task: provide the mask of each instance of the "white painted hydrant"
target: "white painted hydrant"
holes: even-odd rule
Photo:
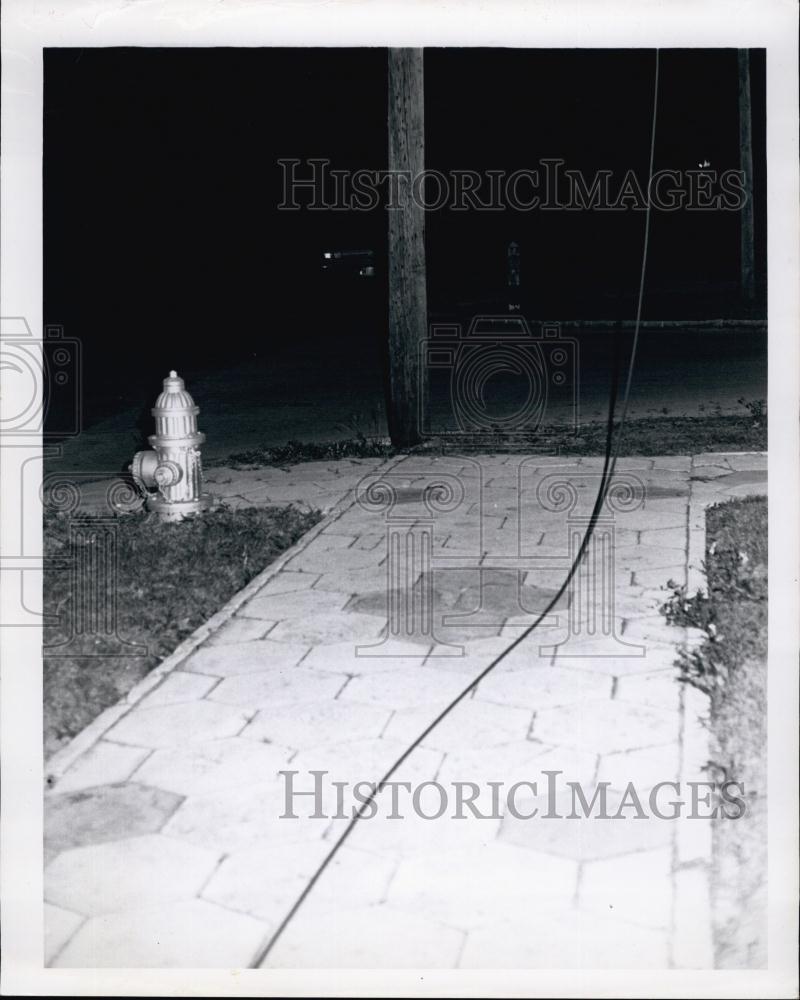
[[[161,520],[174,521],[208,510],[212,504],[212,497],[203,491],[203,485],[200,446],[205,440],[205,435],[197,430],[197,416],[199,410],[176,371],[171,371],[163,383],[163,389],[151,411],[156,423],[156,433],[147,439],[154,450],[136,452],[129,468],[135,482],[146,493],[145,506],[147,510],[156,512]]]

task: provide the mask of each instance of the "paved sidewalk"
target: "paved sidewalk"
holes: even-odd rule
[[[332,781],[346,782],[344,810],[353,806],[351,784],[377,780],[450,701],[547,607],[564,578],[591,511],[603,460],[509,456],[409,457],[393,463],[322,463],[251,473],[211,470],[209,487],[238,503],[305,502],[333,511],[325,525],[222,625],[69,766],[46,797],[47,962],[58,967],[251,967],[343,828]],[[267,966],[704,968],[712,965],[708,875],[710,824],[704,821],[637,819],[629,804],[620,820],[542,818],[546,809],[564,816],[573,808],[566,781],[579,782],[589,799],[598,782],[609,782],[609,812],[619,809],[630,782],[644,801],[658,782],[707,780],[703,697],[676,682],[676,650],[698,637],[666,624],[659,612],[666,582],[697,584],[706,504],[767,489],[765,455],[715,455],[622,459],[582,570],[542,624],[433,730],[396,773],[393,781],[475,782],[485,812],[490,782],[539,782],[538,798],[525,786],[499,818],[452,818],[453,803],[438,820],[414,817],[407,799],[400,799],[404,820],[389,819],[388,789],[379,796],[378,817],[361,821],[267,958]],[[313,789],[312,771],[323,771],[324,818],[313,817],[313,796],[294,797],[297,819],[281,818],[287,794],[280,770],[294,770],[296,791]],[[552,803],[543,795],[544,771],[561,772]],[[419,804],[434,814],[438,798],[429,785]]]

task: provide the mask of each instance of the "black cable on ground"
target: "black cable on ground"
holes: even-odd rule
[[[635,327],[615,448],[612,454],[612,445],[619,376],[619,327],[615,333],[614,359],[607,420],[605,458],[598,492],[586,532],[578,552],[562,584],[543,612],[456,696],[393,763],[339,836],[287,914],[254,959],[251,968],[260,968],[358,822],[392,776],[444,718],[474,690],[506,657],[532,634],[566,591],[585,553],[607,494],[617,461],[628,405],[638,343],[648,251],[650,224],[650,191],[653,173],[658,95],[659,65],[659,50],[656,49],[653,104],[644,241]]]

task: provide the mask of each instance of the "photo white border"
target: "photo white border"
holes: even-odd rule
[[[767,48],[767,95],[770,473],[769,744],[769,968],[764,971],[449,971],[66,970],[42,968],[42,722],[41,635],[37,629],[0,629],[0,655],[3,662],[0,743],[3,797],[0,867],[3,941],[3,994],[247,996],[257,995],[727,997],[793,997],[797,995],[798,801],[798,566],[800,345],[798,133],[798,14],[795,0],[689,0],[490,2],[310,0],[5,0],[2,7],[2,78],[0,315],[25,317],[36,337],[42,335],[42,48],[63,46],[355,46],[662,47]],[[14,551],[20,483],[2,474],[0,551]],[[0,622],[13,602],[5,586],[0,591]],[[0,405],[13,412],[14,399],[4,396]],[[27,554],[41,554],[41,535]],[[0,473],[8,466],[0,452]]]

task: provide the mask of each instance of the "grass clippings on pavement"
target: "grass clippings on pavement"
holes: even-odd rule
[[[388,440],[377,438],[355,437],[325,442],[308,442],[290,441],[285,445],[274,447],[259,447],[232,454],[227,458],[210,463],[209,467],[222,465],[236,469],[256,469],[262,467],[284,467],[310,461],[335,461],[348,458],[387,458],[396,453]]]
[[[763,411],[755,412],[747,405],[748,415],[665,416],[627,420],[620,441],[620,456],[686,455],[703,452],[764,451],[767,447],[767,417]],[[486,432],[433,437],[411,451],[425,453],[461,453],[468,451],[487,453],[539,453],[553,455],[599,456],[605,454],[607,432],[606,423],[599,421],[581,425],[576,432],[557,426],[542,427],[535,432]],[[326,442],[307,442],[291,441],[280,447],[258,447],[235,453],[212,463],[238,469],[252,469],[275,466],[284,467],[308,461],[333,461],[344,458],[388,458],[398,453],[386,439],[374,436],[357,436],[350,438]]]
[[[59,623],[44,627],[44,738],[47,757],[122,696],[243,587],[322,518],[320,512],[303,512],[293,507],[232,510],[222,507],[200,517],[168,524],[142,512],[114,517],[44,515],[45,572],[44,577],[44,609],[47,616],[58,616]],[[112,628],[87,628],[82,622],[95,614],[89,603],[106,602],[112,597],[116,604],[115,629],[110,614],[105,620]],[[103,553],[114,552],[111,561]]]

